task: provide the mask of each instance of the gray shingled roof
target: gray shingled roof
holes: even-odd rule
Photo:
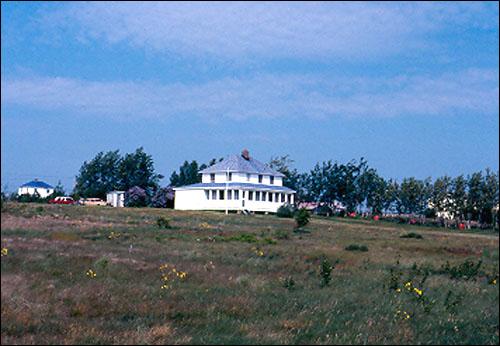
[[[200,171],[200,173],[207,173],[228,172],[226,171],[232,172],[253,173],[258,174],[279,176],[284,177],[283,174],[272,169],[270,167],[263,163],[250,157],[248,161],[240,155],[231,155],[222,161],[215,164],[207,168]]]

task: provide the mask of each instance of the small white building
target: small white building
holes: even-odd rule
[[[181,210],[223,210],[240,211],[245,210],[255,212],[276,212],[279,207],[284,204],[294,204],[294,197],[295,191],[283,185],[283,174],[272,169],[266,165],[250,157],[248,151],[244,150],[241,155],[233,155],[201,171],[203,182],[195,184],[174,188],[175,192],[174,208]]]
[[[38,194],[41,198],[45,198],[52,194],[54,191],[54,187],[42,181],[37,180],[39,179],[33,179],[35,180],[29,182],[22,185],[18,188],[18,195],[26,195],[24,194],[33,195]]]
[[[107,204],[114,207],[124,207],[125,191],[112,191],[107,193]]]

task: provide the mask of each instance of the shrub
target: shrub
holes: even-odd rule
[[[309,222],[310,216],[309,212],[304,208],[300,208],[295,214],[294,217],[298,228],[306,226]]]
[[[419,239],[423,239],[423,236],[419,234],[414,232],[411,232],[400,236],[400,238],[410,238]]]
[[[151,200],[151,206],[157,208],[173,208],[174,194],[174,190],[170,187],[165,187],[157,190],[155,194],[153,196]]]
[[[368,251],[368,247],[364,245],[352,244],[345,248],[345,250],[350,251],[359,251],[364,252]]]
[[[125,194],[125,200],[124,202],[126,207],[143,207],[147,205],[147,197],[148,197],[145,190],[140,187],[136,186],[135,186],[126,191]]]
[[[284,218],[293,218],[294,214],[295,211],[293,206],[287,204],[283,204],[285,205],[280,206],[277,211],[276,216]]]
[[[159,228],[161,228],[170,229],[171,227],[170,223],[170,219],[165,217],[158,217],[157,220],[157,224]]]

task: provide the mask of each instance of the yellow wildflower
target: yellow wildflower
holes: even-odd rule
[[[96,273],[91,269],[89,269],[86,273],[86,275],[90,278],[94,278],[96,277]]]
[[[399,292],[397,293],[401,292],[401,288],[397,288],[396,291],[397,292]]]
[[[417,288],[414,288],[414,290],[420,297],[423,293],[423,291]]]
[[[2,256],[7,256],[8,254],[8,249],[4,247],[4,248],[1,249],[1,256],[4,257]]]

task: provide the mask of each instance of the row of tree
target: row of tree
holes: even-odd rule
[[[470,220],[491,224],[496,215],[499,201],[499,174],[488,169],[484,172],[476,172],[466,177],[462,175],[454,178],[447,176],[439,177],[434,181],[430,178],[420,180],[413,177],[403,179],[401,183],[391,179],[386,180],[377,173],[376,169],[369,167],[367,161],[362,158],[358,161],[353,160],[345,164],[329,161],[318,164],[309,172],[300,173],[295,169],[289,169],[293,161],[287,156],[272,158],[270,163],[271,167],[286,175],[284,185],[297,190],[297,201],[313,201],[333,206],[336,201],[341,202],[349,212],[367,209],[373,214],[394,213],[433,216],[437,214],[445,214],[460,220]]]

